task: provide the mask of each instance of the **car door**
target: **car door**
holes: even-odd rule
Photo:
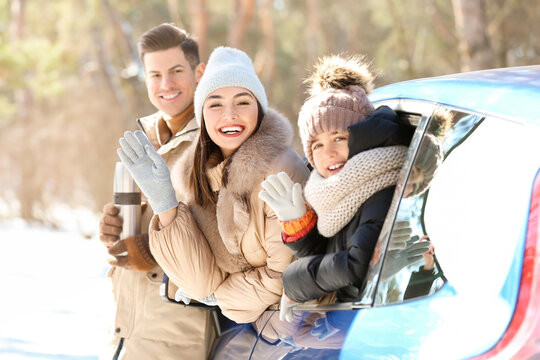
[[[259,337],[252,358],[273,358],[264,356],[279,347],[279,358],[401,359],[437,358],[442,352],[452,358],[465,358],[486,352],[503,336],[512,316],[518,294],[524,249],[525,227],[533,183],[539,166],[538,127],[525,126],[513,121],[422,101],[401,99],[383,103],[397,110],[401,120],[417,127],[397,186],[394,198],[375,250],[361,300],[354,303],[300,307],[304,319],[339,314],[346,326],[322,341],[312,335],[314,326],[325,321],[303,321],[294,328],[291,338],[271,343]],[[413,263],[407,261],[409,245],[420,241],[430,241],[434,250]],[[407,221],[413,236],[408,244],[392,244],[396,223]],[[511,161],[533,153],[537,154],[531,162]],[[299,344],[293,340],[302,336],[310,341]],[[335,341],[341,335],[341,343]]]
[[[532,188],[540,164],[538,136],[538,127],[451,107],[399,99],[392,104],[398,110],[411,114],[418,113],[420,119],[393,202],[373,257],[361,304],[372,308],[360,311],[351,328],[342,350],[341,358],[348,359],[376,358],[425,359],[439,358],[443,354],[448,358],[465,358],[484,353],[494,346],[505,333],[514,313],[520,282],[523,260],[526,228]],[[408,222],[416,241],[430,241],[435,251],[412,264],[407,264],[408,246],[392,246],[391,240],[396,224],[401,221]],[[437,149],[441,150],[441,161],[431,161]],[[418,170],[423,173],[422,184],[418,183]],[[441,123],[450,123],[449,127],[441,132]]]
[[[275,335],[276,330],[265,328],[260,333],[252,355],[252,359],[270,359],[281,358],[286,359],[290,358],[299,359],[335,359],[339,358],[343,344],[351,325],[361,309],[365,307],[372,307],[371,303],[365,304],[349,302],[329,305],[301,304],[297,309],[297,315],[302,319],[289,325],[277,336]],[[420,118],[419,114],[412,114],[400,111],[400,121],[409,125],[416,126]],[[276,311],[273,317],[278,317],[280,313]],[[265,332],[273,335],[268,337]],[[276,341],[276,336],[281,340]]]

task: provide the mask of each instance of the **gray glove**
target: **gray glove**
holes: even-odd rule
[[[430,250],[429,249],[430,241],[423,241],[417,242],[419,236],[413,236],[406,244],[406,248],[399,250],[389,250],[386,257],[381,275],[381,280],[385,281],[406,267],[415,263],[423,259],[423,254]]]
[[[408,220],[398,221],[394,224],[388,247],[388,250],[395,250],[402,249],[406,248],[407,243],[411,238],[412,229]]]
[[[119,140],[121,148],[116,150],[121,160],[127,168],[141,190],[147,197],[150,205],[155,213],[161,213],[178,206],[168,167],[163,159],[154,149],[150,142],[141,130],[137,130],[134,134],[129,131],[124,132],[124,137]]]
[[[281,298],[280,307],[280,313],[279,317],[281,321],[286,321],[290,323],[293,321],[294,312],[294,308],[296,308],[297,304],[291,300],[286,296],[284,292]]]
[[[271,175],[260,185],[265,189],[259,192],[259,198],[266,202],[274,211],[279,220],[284,222],[302,218],[307,211],[302,193],[302,189],[300,183],[294,183],[285,172],[281,172],[276,175]]]

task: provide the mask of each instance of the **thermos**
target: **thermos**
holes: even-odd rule
[[[119,239],[124,239],[128,237],[133,236],[140,233],[141,201],[141,195],[140,190],[127,169],[122,162],[117,162],[115,166],[113,191],[114,193],[114,203],[120,210],[119,214],[123,219],[123,228]]]

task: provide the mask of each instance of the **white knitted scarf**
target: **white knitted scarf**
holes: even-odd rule
[[[360,207],[370,196],[383,189],[396,184],[398,176],[404,162],[407,152],[407,146],[391,146],[368,150],[360,153],[348,160],[341,171],[334,175],[327,178],[322,177],[316,170],[312,171],[304,190],[306,200],[318,216],[317,225],[319,233],[326,237],[330,237],[334,235],[350,222]]]

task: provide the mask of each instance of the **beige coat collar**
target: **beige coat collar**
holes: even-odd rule
[[[183,129],[179,131],[172,137],[168,138],[166,142],[162,144],[161,140],[160,130],[165,128],[169,131],[162,112],[159,111],[151,115],[139,119],[138,123],[141,129],[143,130],[153,146],[160,154],[164,154],[177,147],[182,142],[188,140],[192,140],[196,137],[199,126],[196,121],[194,115],[184,127]]]

